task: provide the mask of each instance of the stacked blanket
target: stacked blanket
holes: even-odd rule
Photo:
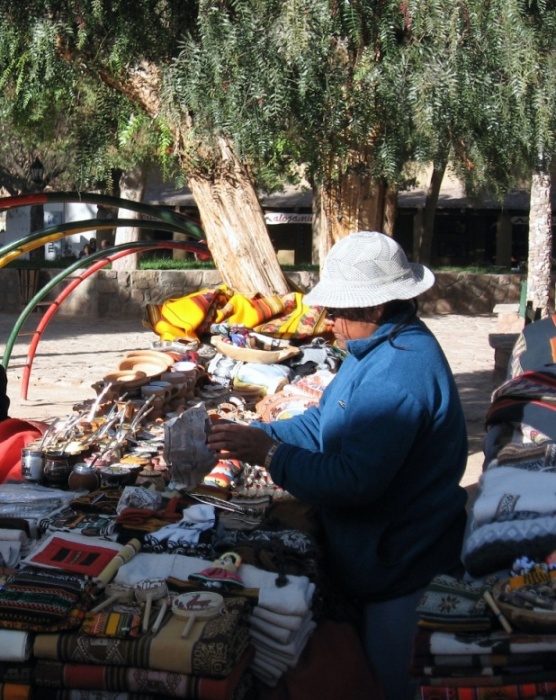
[[[249,618],[249,630],[250,642],[256,652],[250,668],[267,685],[275,685],[287,670],[295,666],[316,624],[312,618],[311,608],[316,585],[305,576],[287,575],[285,580],[274,572],[265,571],[248,564],[242,564],[237,571],[247,590],[251,589],[256,597],[256,604]],[[181,555],[140,553],[129,562],[120,568],[116,576],[116,582],[128,586],[133,586],[144,577],[144,571],[156,571],[158,576],[174,582],[189,581],[189,576],[206,568],[206,560]]]
[[[485,599],[497,581],[497,577],[491,576],[481,580],[467,581],[447,576],[438,576],[429,585],[419,605],[420,621],[414,640],[410,673],[418,678],[421,700],[514,700],[524,698],[553,698],[556,692],[556,635],[512,632],[503,631]]]
[[[510,379],[494,393],[491,406],[487,414],[486,467],[479,481],[476,499],[472,507],[462,553],[463,564],[472,576],[481,576],[501,570],[509,570],[516,558],[523,556],[542,560],[556,549],[556,420],[556,379],[552,374],[530,371]]]
[[[556,693],[556,635],[513,635],[502,632],[478,633],[432,632],[419,629],[414,641],[413,672],[420,675],[421,700],[479,700],[493,698],[497,700],[529,698],[552,698]]]
[[[249,603],[243,597],[225,599],[225,608],[222,614],[206,620],[197,619],[186,639],[182,635],[185,621],[172,615],[157,632],[137,637],[105,636],[100,637],[84,632],[36,635],[33,647],[34,657],[39,660],[35,668],[35,684],[43,687],[66,688],[145,693],[154,692],[166,697],[226,699],[238,696],[237,691],[253,655],[246,624]]]

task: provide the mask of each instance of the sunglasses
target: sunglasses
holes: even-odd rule
[[[326,318],[334,321],[339,318],[343,318],[350,321],[361,321],[365,320],[365,315],[366,309],[362,308],[327,308]]]

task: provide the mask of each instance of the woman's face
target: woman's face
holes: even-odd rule
[[[328,309],[327,320],[331,325],[331,329],[333,333],[337,344],[341,349],[346,350],[346,344],[348,340],[354,340],[366,338],[372,335],[378,328],[378,322],[382,314],[383,308],[383,304],[379,307],[374,307],[376,314],[372,314],[370,318],[376,317],[375,320],[352,320],[350,310],[345,310],[345,316],[342,309]]]

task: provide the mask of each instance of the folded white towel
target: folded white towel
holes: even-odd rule
[[[275,687],[283,674],[282,672],[277,672],[271,667],[266,666],[261,663],[260,659],[254,658],[251,662],[250,669],[254,675],[266,685],[270,687]]]
[[[292,661],[298,658],[312,632],[316,627],[316,623],[309,618],[296,633],[290,642],[286,644],[282,644],[255,630],[250,629],[250,637],[256,649],[266,650],[268,654],[281,660],[290,665]]]
[[[277,674],[285,673],[289,669],[289,665],[276,657],[276,656],[269,653],[265,650],[257,647],[255,650],[254,658],[270,671],[272,668],[272,673]]]
[[[288,615],[277,613],[266,608],[258,606],[253,607],[252,616],[268,622],[272,625],[294,631],[298,629],[302,624],[305,618],[303,615]]]
[[[291,641],[294,631],[282,627],[278,627],[252,615],[249,615],[249,622],[251,629],[259,632],[283,644],[286,644]]]
[[[22,662],[31,659],[34,637],[34,635],[24,631],[16,630],[0,629],[0,662]]]

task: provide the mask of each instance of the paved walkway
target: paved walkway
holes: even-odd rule
[[[39,342],[31,373],[27,401],[20,398],[21,378],[32,334],[40,318],[37,312],[28,318],[15,343],[8,365],[8,389],[11,399],[11,415],[20,418],[46,420],[71,414],[74,403],[96,396],[91,384],[115,369],[125,353],[130,350],[150,348],[157,337],[153,332],[143,327],[139,319],[88,319],[57,315],[51,321]],[[437,336],[453,369],[463,402],[469,433],[469,458],[462,484],[469,487],[475,484],[481,472],[483,459],[482,442],[484,431],[484,418],[493,388],[494,352],[488,342],[488,334],[495,332],[496,319],[495,315],[473,316],[448,315],[426,318],[425,322]],[[16,314],[0,314],[0,362],[11,331],[18,319]]]

